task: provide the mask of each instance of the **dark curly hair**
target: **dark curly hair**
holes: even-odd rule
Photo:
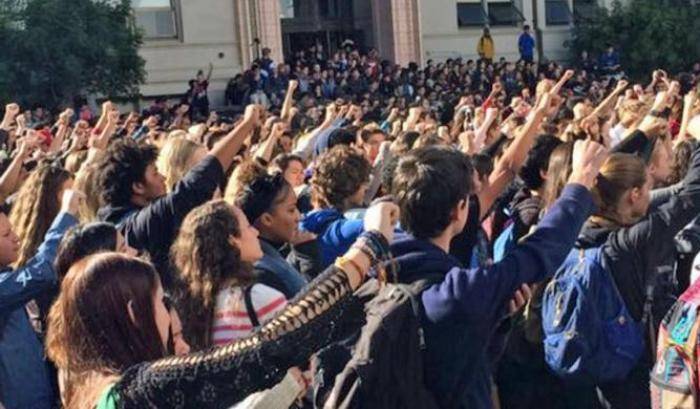
[[[158,156],[158,148],[145,144],[140,144],[130,139],[126,139],[114,143],[109,147],[100,163],[101,171],[98,182],[100,188],[103,203],[115,206],[127,205],[130,201],[133,193],[132,184],[144,181],[146,169],[150,164],[154,164]]]
[[[321,156],[315,168],[311,182],[313,199],[318,207],[325,208],[335,208],[341,211],[346,211],[348,206],[347,199],[357,192],[363,184],[368,182],[371,169],[369,163],[364,156],[351,147],[345,146],[337,146]]]
[[[192,347],[198,350],[211,346],[211,330],[217,294],[226,280],[233,279],[236,286],[245,286],[253,281],[252,266],[241,262],[239,250],[230,244],[229,236],[240,237],[240,227],[232,206],[221,200],[209,202],[194,209],[186,216],[178,235],[171,249],[170,256],[173,267],[178,271],[178,279],[176,295],[183,324],[184,335]]]

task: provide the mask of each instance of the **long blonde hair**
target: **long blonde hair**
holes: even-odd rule
[[[99,181],[100,167],[98,163],[92,162],[84,164],[76,174],[74,185],[75,189],[85,194],[85,199],[79,207],[79,218],[82,223],[88,223],[97,220],[97,213],[102,204],[101,199]]]
[[[59,212],[61,199],[59,194],[65,182],[71,179],[70,173],[63,168],[47,163],[39,165],[30,175],[19,191],[16,201],[9,215],[10,222],[14,229],[20,241],[20,248],[15,267],[23,266],[30,258],[34,256],[53,220]]]
[[[169,138],[160,151],[156,164],[159,172],[165,176],[166,187],[169,192],[173,190],[174,186],[178,183],[193,166],[191,161],[195,153],[204,146],[183,137],[179,137]]]

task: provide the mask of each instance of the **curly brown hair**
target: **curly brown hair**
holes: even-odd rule
[[[228,181],[224,194],[225,201],[230,204],[235,204],[244,188],[255,179],[264,175],[267,173],[265,168],[255,160],[251,159],[247,159],[237,165]]]
[[[230,244],[230,236],[240,237],[240,227],[232,206],[222,200],[209,202],[194,209],[188,214],[171,249],[171,262],[179,274],[176,295],[183,324],[183,332],[190,345],[196,350],[211,346],[211,329],[217,294],[225,281],[232,279],[235,286],[245,286],[253,281],[252,267],[241,261],[239,249]]]
[[[316,205],[321,208],[335,208],[344,212],[349,206],[347,200],[360,189],[362,185],[368,182],[371,169],[370,164],[363,155],[349,146],[340,145],[335,147],[321,156],[315,168],[311,182],[313,199]]]
[[[51,224],[59,211],[61,203],[60,193],[63,188],[65,182],[71,179],[70,173],[61,167],[48,163],[42,163],[33,171],[20,189],[15,203],[9,215],[10,222],[16,232],[21,244],[15,267],[23,266],[35,254]]]

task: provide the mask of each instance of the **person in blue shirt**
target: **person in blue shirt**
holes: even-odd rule
[[[530,25],[524,25],[523,31],[519,37],[518,42],[518,47],[521,58],[521,60],[528,62],[534,62],[534,55],[535,41],[530,32]]]
[[[326,268],[338,257],[345,253],[356,239],[363,231],[363,220],[349,220],[343,215],[347,210],[363,206],[365,196],[368,186],[371,166],[362,153],[350,146],[340,144],[318,158],[311,183],[313,210],[305,215],[300,223],[300,229],[316,234],[322,257],[321,269]]]
[[[59,244],[65,232],[78,223],[77,217],[79,204],[84,195],[72,190],[66,190],[63,195],[61,207],[36,254],[20,268],[14,270],[11,266],[18,258],[19,242],[6,215],[0,212],[0,340],[0,405],[8,409],[50,409],[55,407],[57,393],[53,389],[50,372],[44,357],[44,348],[31,323],[25,306],[30,301],[55,289],[57,280],[54,264]]]
[[[619,55],[616,51],[612,45],[608,44],[604,53],[600,55],[599,62],[599,66],[602,74],[615,74],[619,72],[620,68],[620,64]]]
[[[535,232],[520,243],[500,262],[484,267],[466,268],[450,253],[451,239],[463,232],[469,218],[471,194],[474,190],[473,169],[470,158],[453,148],[435,146],[414,150],[399,161],[392,184],[393,195],[399,206],[401,227],[408,233],[392,243],[391,250],[396,259],[399,282],[406,283],[439,275],[443,278],[420,294],[422,309],[421,321],[425,334],[425,371],[426,387],[432,392],[440,407],[480,409],[492,409],[490,373],[493,358],[488,352],[495,350],[491,346],[499,342],[498,329],[511,311],[510,300],[524,284],[533,283],[551,276],[569,253],[583,224],[594,209],[593,198],[590,192],[606,154],[602,146],[590,141],[577,143],[574,155],[574,169],[560,198],[548,211]],[[477,224],[467,228],[479,228]]]

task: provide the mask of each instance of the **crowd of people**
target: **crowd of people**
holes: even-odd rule
[[[634,84],[600,69],[568,68],[555,63],[450,60],[403,67],[380,60],[376,51],[342,50],[328,58],[318,46],[275,65],[268,50],[229,86],[228,97],[245,109],[233,119],[210,111],[207,90],[209,76],[201,71],[184,100],[173,106],[162,100],[141,113],[121,112],[110,100],[102,103],[100,117],[90,118],[69,108],[52,115],[7,103],[0,125],[0,197],[0,408],[370,408],[695,408],[697,404],[697,309],[700,287],[693,261],[700,248],[700,103],[696,96],[697,71],[672,75],[656,69],[647,84]]]

